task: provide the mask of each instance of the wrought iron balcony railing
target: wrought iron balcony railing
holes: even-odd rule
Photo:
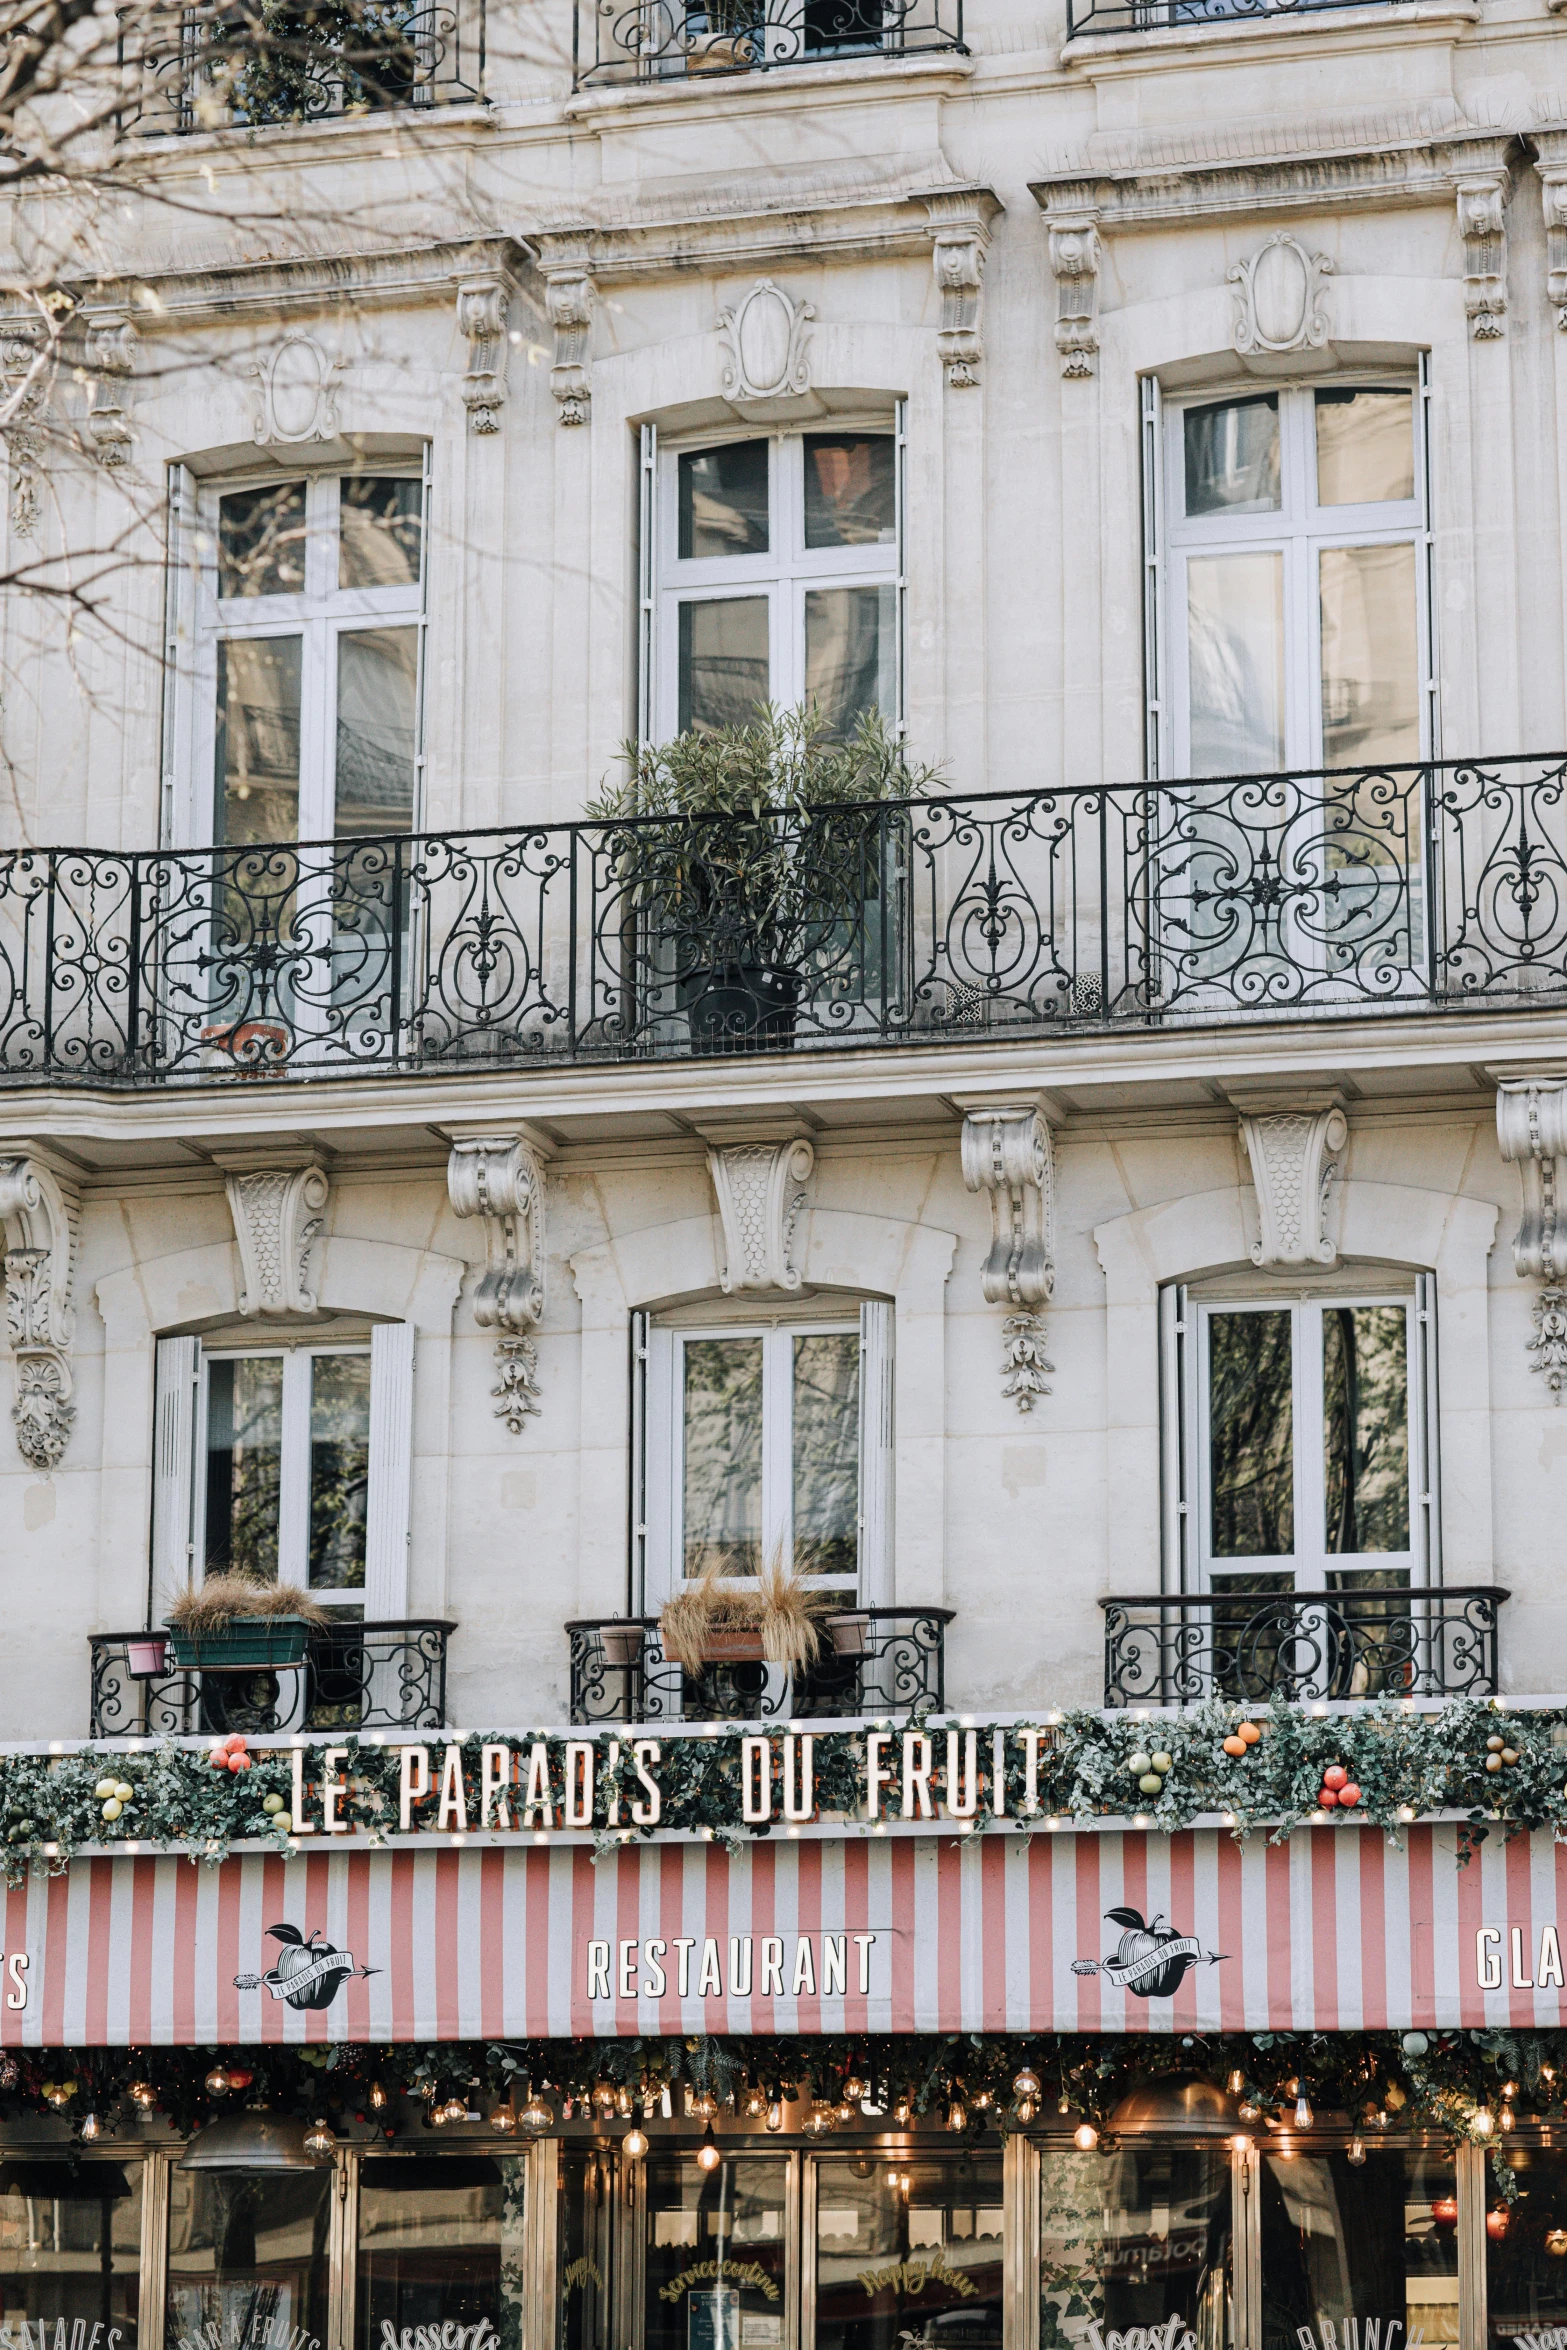
[[[346,1622],[313,1631],[303,1667],[272,1670],[181,1671],[162,1656],[163,1635],[155,1631],[91,1636],[90,1738],[335,1729],[347,1731],[439,1729],[445,1726],[447,1645],[455,1624],[440,1619],[379,1623]]]
[[[1366,0],[1067,0],[1068,37],[1152,32],[1234,22],[1250,23],[1364,5]],[[1400,0],[1391,0],[1395,14]]]
[[[1366,770],[958,796],[815,812],[543,825],[485,832],[136,853],[30,848],[0,852],[0,1083],[60,1078],[107,1084],[509,1069],[703,1055],[1038,1038],[1075,1031],[1558,1005],[1567,1000],[1567,755]]]
[[[1100,1601],[1105,1614],[1104,1704],[1111,1708],[1137,1704],[1188,1704],[1223,1696],[1247,1702],[1494,1695],[1498,1686],[1498,1612],[1510,1593],[1499,1587],[1451,1587],[1443,1589],[1284,1594],[1224,1590],[1204,1595],[1113,1598]]]
[[[963,0],[576,0],[573,39],[575,85],[650,83],[722,74],[765,72],[796,65],[963,50]]]
[[[742,1655],[715,1657],[701,1675],[692,1675],[665,1654],[656,1617],[577,1620],[565,1625],[570,1642],[570,1717],[573,1724],[681,1719],[811,1719],[908,1712],[917,1707],[940,1711],[944,1704],[944,1636],[954,1612],[945,1608],[851,1607],[827,1631],[817,1663],[797,1674]]]
[[[311,6],[277,7],[268,0],[216,0],[216,4],[153,11],[136,19],[137,46],[121,59],[135,93],[121,122],[124,131],[150,135],[300,123],[336,116],[474,102],[483,94],[485,65],[484,0],[314,0]]]

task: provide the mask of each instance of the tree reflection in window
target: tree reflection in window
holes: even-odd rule
[[[1215,1312],[1209,1316],[1211,1546],[1214,1559],[1290,1556],[1294,1547],[1292,1315],[1286,1310]]]

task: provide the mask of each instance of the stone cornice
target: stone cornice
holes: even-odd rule
[[[1044,213],[1094,217],[1101,231],[1134,230],[1242,213],[1319,212],[1451,202],[1460,186],[1478,176],[1502,174],[1516,143],[1514,133],[1465,129],[1448,133],[1321,152],[1251,153],[1225,157],[1193,151],[1188,161],[1092,163],[1030,182],[1030,190]]]

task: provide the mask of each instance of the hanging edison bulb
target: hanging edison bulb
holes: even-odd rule
[[[833,2126],[833,2108],[825,2103],[815,2102],[804,2124],[806,2132],[815,2137],[824,2136]]]
[[[601,2080],[594,2083],[591,2095],[592,2103],[601,2113],[609,2114],[615,2110],[616,2102],[616,2093],[614,2084]]]
[[[1500,2108],[1498,2118],[1500,2127],[1504,2132],[1509,2131],[1514,2127],[1516,2117],[1513,2108],[1510,2104],[1504,2104]]]
[[[649,2147],[648,2137],[639,2125],[634,2123],[631,2129],[627,2131],[622,2141],[622,2150],[627,2159],[639,2160],[647,2154]]]
[[[1294,2111],[1294,2126],[1300,2130],[1308,2130],[1314,2125],[1314,2112],[1308,2097],[1303,2092],[1297,2096]]]
[[[906,2094],[900,2094],[892,2107],[890,2117],[896,2127],[903,2129],[908,2127],[911,2119],[912,2111],[911,2102]]]
[[[842,2094],[843,2101],[852,2105],[859,2105],[867,2094],[867,2084],[857,2076],[852,2074],[843,2081]]]
[[[1347,2155],[1347,2160],[1352,2166],[1359,2167],[1366,2162],[1366,2149],[1363,2137],[1358,2134],[1352,2138]]]
[[[1099,2142],[1099,2134],[1096,2127],[1086,2119],[1077,2126],[1074,2132],[1074,2144],[1078,2150],[1085,2152],[1094,2150]]]
[[[1029,2068],[1025,2066],[1017,2072],[1013,2079],[1012,2086],[1014,2096],[1019,2099],[1038,2099],[1041,2093],[1041,2084],[1037,2075]]]
[[[1017,2121],[1025,2126],[1032,2124],[1037,2117],[1038,2107],[1036,2100],[1031,2097],[1018,2098],[1015,2109]]]
[[[518,2116],[509,2095],[494,2106],[489,2117],[491,2129],[498,2134],[508,2136],[515,2133],[518,2126]]]
[[[1494,2134],[1495,2122],[1494,2117],[1488,2106],[1481,2104],[1471,2117],[1470,2128],[1475,2139],[1488,2139]]]
[[[766,2106],[765,2126],[768,2131],[774,2133],[781,2132],[784,2125],[784,2107],[780,2101],[774,2100]]]
[[[157,2101],[157,2094],[151,2083],[141,2079],[128,2083],[127,2093],[132,2102],[139,2108],[145,2111],[153,2108]]]
[[[368,2094],[368,2104],[372,2110],[381,2111],[385,2109],[389,2101],[387,2091],[378,2080],[371,2084]]]
[[[958,2133],[966,2129],[968,2117],[965,2105],[955,2096],[949,2104],[946,2126],[950,2132]]]
[[[521,2123],[525,2128],[537,2132],[548,2129],[553,2123],[555,2118],[554,2111],[541,2094],[531,2089],[520,2116]]]
[[[980,2112],[987,2111],[992,2108],[994,2101],[991,2092],[983,2089],[973,2095],[972,2104],[974,2110]]]
[[[705,2091],[697,2091],[692,2096],[689,2109],[692,2116],[710,2122],[718,2113],[718,2103],[715,2097]]]
[[[95,2112],[90,2112],[83,2116],[79,2130],[81,2140],[89,2144],[97,2142],[103,2135],[102,2127]]]
[[[746,2091],[743,2104],[743,2112],[745,2117],[752,2120],[760,2120],[767,2110],[767,2099],[764,2090],[756,2084],[751,2084]]]
[[[302,2141],[304,2152],[314,2161],[324,2162],[331,2159],[337,2147],[337,2136],[324,2119],[317,2118]]]
[[[226,2067],[219,2065],[208,2071],[204,2078],[203,2087],[208,2097],[214,2098],[227,2095],[230,2091],[230,2081]]]
[[[719,2166],[721,2155],[715,2139],[711,2121],[707,2121],[696,2158],[699,2168],[709,2173]]]
[[[1228,2077],[1228,2088],[1231,2095],[1238,2097],[1245,2088],[1245,2075],[1239,2068],[1231,2071]]]
[[[1243,2101],[1237,2108],[1239,2118],[1244,2122],[1253,2123],[1261,2118],[1261,2107],[1253,2101]]]

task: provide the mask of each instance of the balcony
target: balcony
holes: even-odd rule
[[[564,1626],[570,1640],[570,1719],[574,1725],[685,1720],[810,1720],[944,1709],[944,1634],[954,1612],[944,1608],[868,1607],[843,1618],[848,1630],[807,1671],[797,1674],[754,1661],[713,1662],[701,1676],[692,1676],[664,1654],[657,1617],[576,1620]]]
[[[944,51],[964,53],[962,0],[577,0],[572,31],[575,87],[630,84],[643,86],[849,60],[885,60]]]
[[[1249,1594],[1239,1589],[1197,1597],[1110,1598],[1100,1601],[1105,1617],[1104,1706],[1194,1704],[1217,1696],[1251,1704],[1341,1699],[1486,1697],[1496,1694],[1498,1613],[1510,1594],[1500,1587],[1451,1587],[1445,1589],[1317,1594]]]
[[[313,1631],[303,1668],[270,1671],[182,1672],[145,1653],[149,1643],[161,1650],[162,1635],[151,1631],[90,1637],[91,1698],[89,1735],[92,1739],[203,1734],[318,1731],[427,1730],[445,1727],[447,1646],[455,1624],[437,1619],[365,1624],[351,1621]]]
[[[221,0],[219,5],[155,12],[138,22],[144,28],[136,50],[121,56],[136,93],[121,122],[123,132],[146,136],[305,123],[332,117],[476,102],[482,96],[485,65],[484,0],[335,0],[307,8],[276,8],[261,0]]]
[[[1071,1035],[1559,1006],[1567,1002],[1567,755],[1406,767],[976,795],[768,817],[767,902],[755,902],[750,818],[637,819],[452,834],[138,853],[28,848],[0,852],[0,1085],[56,1080],[104,1087],[551,1069],[724,1055],[1030,1041]],[[698,882],[670,914],[646,879],[678,864]]]
[[[1365,0],[1067,0],[1068,39],[1163,30],[1187,30],[1208,25],[1264,22],[1365,4]]]

